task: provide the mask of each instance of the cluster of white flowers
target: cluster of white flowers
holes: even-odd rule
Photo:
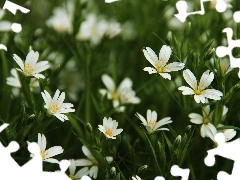
[[[78,32],[76,36],[77,40],[84,40],[82,41],[88,40],[94,45],[98,45],[101,41],[104,36],[106,36],[111,39],[121,33],[121,24],[113,20],[108,21],[104,18],[103,17],[92,13],[93,14],[89,14],[86,16],[86,20],[82,22]]]
[[[125,104],[136,104],[140,103],[140,99],[134,95],[136,95],[136,94],[134,90],[132,90],[132,83],[131,79],[127,78],[124,79],[117,88],[113,80],[109,75],[105,74],[103,75],[102,76],[102,80],[107,89],[100,89],[99,92],[103,95],[107,95],[107,98],[112,100],[113,102],[113,107],[117,109],[117,110],[121,112],[125,110]]]
[[[55,8],[53,12],[53,16],[49,18],[46,22],[46,25],[52,28],[57,32],[62,33],[67,33],[71,34],[73,30],[73,26],[72,24],[73,20],[74,8],[74,1],[67,1],[67,2],[64,7],[59,7]]]
[[[220,100],[223,95],[219,90],[211,89],[206,89],[211,83],[212,82],[214,78],[214,74],[208,70],[204,72],[198,84],[196,78],[192,72],[188,69],[187,69],[183,71],[183,76],[185,80],[190,86],[191,88],[184,86],[179,87],[178,89],[181,90],[183,95],[194,95],[194,98],[197,103],[201,103],[199,102],[205,103],[207,99],[207,98],[215,100]],[[163,45],[161,49],[159,55],[159,59],[153,50],[151,48],[147,47],[146,48],[142,50],[146,58],[154,67],[154,68],[150,67],[146,67],[142,70],[146,71],[150,74],[160,74],[163,78],[171,80],[171,75],[167,72],[177,71],[181,70],[185,67],[185,63],[175,62],[168,64],[167,63],[171,55],[172,51],[170,47],[165,45]]]

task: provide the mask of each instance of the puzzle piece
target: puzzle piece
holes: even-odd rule
[[[176,165],[173,165],[171,168],[170,172],[172,176],[173,175],[175,177],[181,176],[183,178],[180,180],[188,180],[190,172],[190,170],[188,169],[183,169],[178,167],[180,166]],[[161,176],[156,176],[154,180],[165,180],[165,178]]]
[[[240,158],[238,150],[240,149],[240,139],[237,139],[231,142],[225,143],[225,138],[223,133],[217,133],[214,138],[218,145],[218,147],[207,151],[208,154],[204,160],[205,164],[208,166],[213,166],[215,163],[215,155],[218,155],[234,161],[232,172],[232,173],[230,176],[228,173],[221,171],[218,173],[217,178],[219,180],[238,180],[240,176],[240,170],[239,172],[240,166]]]
[[[231,68],[240,68],[240,58],[237,58],[233,57],[232,52],[233,48],[238,47],[240,47],[240,39],[236,40],[234,40],[232,39],[233,35],[233,31],[230,27],[223,29],[222,33],[223,32],[226,33],[228,42],[228,47],[222,46],[220,46],[216,48],[216,52],[217,56],[221,58],[227,55],[228,55],[230,60],[230,64]],[[240,70],[238,74],[238,75],[240,79]],[[238,12],[236,16],[239,15],[239,12]],[[238,18],[237,20],[239,20]]]
[[[205,14],[205,10],[203,4],[203,2],[212,1],[210,0],[200,0],[200,2],[201,10],[199,11],[191,12],[187,12],[187,2],[183,0],[181,0],[176,3],[176,9],[178,10],[178,14],[174,14],[174,16],[180,20],[181,22],[185,22],[186,18],[190,15],[194,15],[197,14],[201,15]],[[222,13],[223,12],[227,9],[227,5],[225,1],[223,0],[215,0],[217,1],[216,4],[215,8],[217,11]]]
[[[180,166],[174,165],[171,167],[171,171],[170,171],[173,176],[178,177],[176,176],[180,176],[183,178],[180,180],[188,180],[189,174],[190,174],[190,170],[188,169],[183,169],[178,167]]]
[[[240,23],[240,11],[235,11],[237,12],[234,12],[233,16],[234,20],[236,23]]]

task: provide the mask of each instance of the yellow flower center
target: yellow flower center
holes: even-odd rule
[[[107,129],[105,132],[105,134],[111,137],[113,136],[113,133],[111,129]]]
[[[24,68],[24,73],[27,75],[32,75],[32,74],[34,70],[34,69],[30,64],[26,64]]]
[[[194,92],[196,95],[200,95],[201,93],[201,91],[197,89],[195,89]]]
[[[203,124],[208,124],[209,122],[208,118],[204,118],[203,120]]]
[[[72,180],[77,180],[74,175],[69,175],[69,178]]]
[[[41,150],[40,153],[42,157],[42,159],[45,159],[48,155],[48,154],[45,150]]]
[[[59,110],[59,106],[56,104],[51,104],[49,108],[49,111],[54,114],[55,113]]]
[[[158,73],[163,73],[163,68],[161,67],[157,67],[156,69]]]
[[[112,93],[112,99],[114,100],[118,100],[118,94],[116,93]]]
[[[156,122],[156,120],[150,120],[149,122],[148,120],[148,125],[153,126],[155,126]]]

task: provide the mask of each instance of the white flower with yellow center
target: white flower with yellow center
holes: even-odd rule
[[[167,128],[159,128],[162,126],[166,124],[172,123],[173,122],[170,117],[166,117],[162,119],[157,122],[157,115],[156,111],[147,110],[147,120],[141,115],[138,113],[136,113],[136,116],[141,120],[143,125],[145,126],[148,133],[151,134],[155,132],[156,131],[161,130],[165,130],[169,131],[169,129]]]
[[[68,1],[64,7],[58,7],[54,9],[53,14],[54,14],[51,18],[47,20],[46,25],[47,23],[47,26],[51,27],[56,31],[60,33],[64,33],[66,32],[70,34],[71,34],[73,30],[72,23],[74,7],[74,1]]]
[[[112,139],[116,139],[115,135],[116,136],[122,132],[124,130],[122,129],[117,129],[118,123],[116,120],[112,120],[111,116],[110,118],[109,116],[108,120],[105,116],[103,120],[103,125],[98,125],[99,128],[98,128],[101,132],[105,134],[106,137]]]
[[[215,127],[211,122],[211,117],[212,115],[210,113],[210,107],[209,105],[202,107],[202,115],[195,113],[190,113],[189,116],[191,118],[190,121],[195,124],[202,124],[201,127],[201,135],[203,138],[207,137],[211,137],[209,138],[214,139],[214,135],[218,132],[217,131]]]
[[[204,72],[198,85],[196,78],[192,72],[188,69],[187,69],[183,71],[183,76],[185,80],[190,86],[191,88],[184,86],[179,87],[178,89],[181,90],[183,95],[194,95],[194,98],[197,103],[201,102],[204,103],[206,102],[206,98],[212,99],[215,100],[220,100],[223,95],[222,92],[214,89],[206,89],[211,83],[212,82],[214,78],[214,74],[208,70]]]
[[[78,166],[91,166],[91,167],[88,172],[89,172],[89,176],[94,178],[95,179],[97,178],[98,172],[98,163],[94,157],[93,157],[91,153],[86,147],[87,146],[82,146],[82,150],[84,154],[87,158],[88,159],[79,159],[75,160],[75,165]],[[106,159],[108,163],[111,163],[113,160],[113,158],[109,156],[107,156]]]
[[[46,150],[46,143],[47,145],[46,137],[42,134],[38,133],[38,144],[40,148],[40,153],[42,157],[42,160],[46,162],[54,163],[58,163],[60,162],[56,159],[50,157],[52,157],[57,155],[63,153],[63,148],[60,146],[55,146],[50,148]],[[34,155],[32,154],[29,156],[34,157]],[[29,144],[29,142],[26,143]]]
[[[184,68],[185,64],[184,63],[176,62],[171,63],[167,64],[172,52],[171,48],[169,46],[163,45],[161,49],[159,55],[159,59],[153,50],[149,47],[147,47],[144,49],[142,49],[143,52],[146,58],[154,67],[155,68],[150,67],[146,67],[142,70],[147,71],[148,71],[149,74],[153,74],[153,73],[161,75],[163,78],[171,80],[171,75],[167,72],[178,71]]]
[[[41,74],[39,73],[43,71],[44,71],[50,67],[50,64],[49,66],[48,61],[41,61],[37,63],[39,57],[39,53],[37,51],[35,52],[32,50],[27,54],[25,64],[22,60],[22,59],[15,54],[13,55],[13,59],[14,59],[21,69],[16,68],[18,69],[17,70],[21,72],[26,76],[33,76],[39,79],[40,78],[45,78],[45,76]]]
[[[75,112],[75,109],[72,109],[73,105],[74,104],[68,103],[63,103],[63,102],[65,98],[65,94],[63,91],[60,95],[60,91],[57,89],[53,98],[52,99],[50,95],[45,89],[44,92],[41,92],[43,98],[45,102],[45,104],[44,106],[47,110],[48,115],[53,115],[59,119],[60,120],[64,122],[64,121],[69,119],[68,118],[66,115],[62,114],[63,113]]]
[[[118,108],[119,111],[124,111],[125,109],[124,104],[136,104],[140,103],[140,99],[134,94],[136,94],[134,90],[132,90],[132,83],[131,79],[127,78],[124,79],[117,88],[113,80],[109,75],[105,74],[103,74],[102,77],[101,76],[103,82],[107,89],[100,89],[99,92],[103,95],[107,94],[107,98],[112,100],[113,102],[113,106],[114,108]]]

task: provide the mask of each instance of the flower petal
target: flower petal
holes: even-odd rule
[[[142,49],[142,50],[144,54],[144,55],[149,62],[156,68],[156,66],[158,63],[158,58],[156,54],[150,47],[146,47],[146,49]]]
[[[181,90],[183,95],[190,95],[195,94],[193,90],[193,89],[190,88],[186,86],[182,86],[177,89],[180,90]]]
[[[193,88],[191,89],[197,89],[197,83],[196,78],[192,72],[188,69],[187,69],[183,71],[183,76],[185,80],[190,86],[191,87]]]
[[[209,86],[213,80],[214,79],[214,75],[212,71],[209,75],[210,70],[208,70],[204,72],[200,80],[198,88],[199,90],[203,90]]]
[[[157,73],[156,69],[155,69],[151,67],[146,67],[142,70],[149,72],[147,73],[152,74]]]
[[[141,114],[137,113],[136,112],[136,116],[142,121],[142,124],[146,126],[147,125],[147,121],[146,120]]]
[[[171,55],[172,51],[170,47],[165,45],[164,44],[160,50],[159,55],[159,63],[160,67],[164,67],[167,63]]]
[[[47,150],[46,151],[48,155],[44,158],[46,159],[50,157],[56,156],[57,155],[63,153],[64,150],[63,149],[61,146],[56,146],[52,147]]]
[[[168,73],[159,73],[164,79],[168,79],[171,80],[171,75]]]
[[[189,116],[191,118],[190,121],[195,124],[202,124],[203,122],[203,118],[200,114],[194,113],[190,113]]]
[[[13,58],[19,66],[23,72],[24,69],[24,64],[21,58],[19,57],[15,54],[13,54]]]
[[[183,63],[178,62],[174,62],[172,63],[171,63],[164,67],[164,72],[167,72],[178,71],[184,68],[185,66],[185,64]]]
[[[105,74],[103,74],[101,78],[102,78],[102,81],[103,83],[110,92],[114,92],[116,88],[115,89],[115,84],[113,80],[109,75]]]
[[[93,165],[93,162],[87,159],[79,159],[75,160],[76,167],[77,166],[89,166]]]

